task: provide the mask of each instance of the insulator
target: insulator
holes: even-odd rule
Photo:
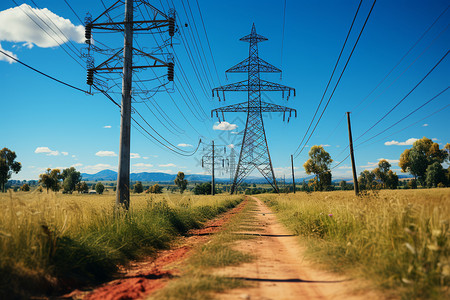
[[[169,25],[168,24],[169,28],[169,34],[172,38],[174,36],[175,28],[175,19],[172,17],[170,17],[168,21]]]
[[[91,44],[92,32],[92,24],[86,24],[85,29],[85,39],[86,37],[85,43],[87,44]]]
[[[89,85],[93,85],[93,81],[94,71],[93,69],[88,69],[87,72],[87,78],[86,83]]]
[[[285,111],[283,114],[283,121],[285,121]]]
[[[204,162],[202,157],[202,168],[204,168]]]
[[[174,81],[174,63],[170,62],[168,64],[168,80],[170,81]]]
[[[225,166],[224,160],[222,160],[222,168],[226,167]]]

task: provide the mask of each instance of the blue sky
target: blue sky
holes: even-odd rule
[[[231,74],[226,78],[224,71],[248,56],[248,43],[239,42],[239,38],[249,34],[253,22],[258,33],[270,39],[258,45],[260,57],[283,70],[282,80],[278,74],[262,74],[262,78],[296,88],[297,96],[285,101],[279,92],[264,93],[263,99],[297,109],[298,117],[286,122],[277,114],[263,115],[272,160],[276,174],[290,176],[290,155],[295,152],[319,103],[358,5],[360,1],[286,1],[285,27],[283,40],[283,1],[212,1],[198,0],[219,76],[216,75],[198,12],[196,0],[189,0],[196,23],[186,17],[187,2],[174,1],[179,23],[189,25],[180,29],[184,39],[177,32],[173,41],[173,47],[200,105],[191,113],[180,95],[181,85],[187,90],[186,84],[181,78],[179,64],[175,70],[175,91],[169,96],[164,90],[155,94],[147,104],[154,111],[153,105],[159,105],[173,125],[164,127],[144,103],[135,103],[135,107],[155,130],[173,144],[189,152],[195,148],[200,137],[207,143],[213,138],[217,144],[237,144],[241,138],[237,133],[245,128],[245,114],[232,112],[224,117],[228,123],[217,126],[217,118],[210,118],[210,109],[248,100],[245,93],[227,93],[225,103],[211,97],[210,88],[246,79],[245,75]],[[328,107],[307,146],[294,161],[298,178],[304,176],[303,164],[312,145],[323,145],[337,163],[347,156],[348,135],[344,113],[351,111],[353,136],[356,140],[410,91],[450,49],[449,8],[376,90],[370,94],[437,18],[448,7],[448,1],[394,1],[378,0],[355,51]],[[0,53],[0,76],[2,91],[0,126],[3,130],[0,146],[15,150],[23,168],[13,179],[35,179],[47,168],[74,166],[83,172],[92,173],[105,169],[117,170],[119,146],[120,112],[103,94],[88,95],[59,84],[7,59]],[[52,19],[72,42],[67,44],[48,30],[64,47],[59,45],[31,21],[13,1],[5,0],[0,3],[0,48],[37,69],[75,86],[86,89],[84,63],[80,58],[72,59],[61,48],[76,56],[84,46],[84,31],[79,20],[64,1],[16,1],[17,5],[28,4],[36,13]],[[365,169],[372,169],[380,158],[388,159],[397,173],[399,156],[414,140],[425,136],[445,145],[449,140],[448,122],[449,106],[427,119],[422,119],[449,104],[450,95],[447,91],[400,123],[365,144],[359,144],[388,127],[448,87],[450,76],[450,58],[446,57],[424,81],[387,117],[365,135],[356,141],[355,155],[358,173]],[[202,173],[199,155],[184,157],[158,146],[132,128],[132,172],[148,171]],[[203,93],[187,54],[185,40],[201,54],[200,44],[193,42],[187,30],[197,28],[206,59],[205,70],[212,78],[206,86],[207,94]],[[372,4],[364,0],[359,14],[331,86],[335,84]],[[101,1],[67,1],[82,19],[88,11],[95,17],[104,10]],[[94,34],[94,39],[114,49],[123,46],[123,36],[119,34]],[[351,177],[349,159],[333,170],[334,178]],[[155,47],[155,41],[149,34],[137,37],[140,46],[146,49]],[[167,12],[170,1],[151,1],[157,8]],[[151,79],[154,74],[141,72],[137,75],[141,79]],[[145,84],[150,89],[159,85],[154,80]],[[156,75],[164,76],[165,70],[156,70]],[[195,58],[193,64],[200,68],[201,62]],[[69,44],[76,49],[74,54],[67,48]],[[105,5],[111,5],[114,1],[104,0]],[[120,97],[113,93],[113,98],[120,102]],[[197,103],[189,91],[189,99]],[[103,58],[96,54],[96,63]],[[328,100],[331,88],[323,101]],[[174,106],[176,102],[183,114]]]

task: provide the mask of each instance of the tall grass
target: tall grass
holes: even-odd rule
[[[238,204],[242,200],[235,196],[211,196],[156,195],[133,195],[131,199],[131,210],[127,213],[114,213],[114,195],[73,195],[29,193],[0,194],[0,278],[0,298],[8,297],[25,298],[32,294],[46,294],[63,290],[67,287],[71,287],[100,282],[110,278],[117,269],[117,265],[144,254],[153,254],[156,250],[167,248],[175,238],[193,228],[199,228],[204,221],[212,218]]]
[[[449,229],[450,207],[450,189],[430,189],[429,190],[383,191],[367,194],[357,198],[350,192],[332,192],[302,193],[286,195],[262,195],[262,199],[277,211],[282,221],[295,233],[306,238],[310,255],[334,270],[352,271],[357,275],[370,279],[383,288],[406,299],[442,299],[449,296],[450,270],[450,233]]]

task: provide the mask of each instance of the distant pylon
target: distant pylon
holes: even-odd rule
[[[228,73],[248,73],[248,79],[246,80],[212,89],[213,98],[215,94],[220,98],[219,91],[223,92],[223,98],[225,101],[225,91],[248,91],[248,101],[243,103],[236,104],[212,110],[211,115],[216,114],[220,121],[220,114],[223,118],[225,112],[247,112],[247,119],[239,159],[230,193],[236,192],[239,185],[255,168],[261,173],[272,186],[276,192],[279,192],[274,173],[267,142],[262,115],[263,112],[283,112],[285,120],[286,113],[289,113],[288,122],[293,111],[297,117],[297,110],[261,101],[261,91],[282,91],[283,98],[286,91],[288,93],[287,100],[292,89],[295,97],[295,89],[275,83],[260,79],[260,72],[273,73],[279,73],[282,71],[258,57],[258,43],[268,39],[256,33],[255,25],[253,24],[251,34],[239,39],[242,41],[250,43],[249,50],[249,57],[226,71]]]

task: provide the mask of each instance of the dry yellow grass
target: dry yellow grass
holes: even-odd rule
[[[352,191],[301,193],[285,195],[266,195],[260,196],[278,212],[283,222],[294,232],[303,237],[310,250],[311,255],[330,268],[337,270],[346,270],[373,280],[381,287],[391,289],[409,299],[413,298],[436,299],[449,295],[448,286],[450,282],[450,233],[449,229],[450,207],[450,189],[398,190],[385,190],[370,192],[357,198]]]

